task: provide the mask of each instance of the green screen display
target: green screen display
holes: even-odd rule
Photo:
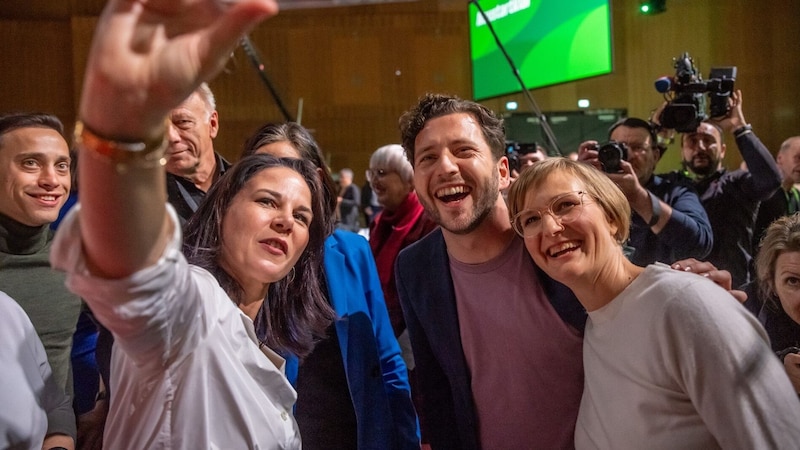
[[[609,0],[482,0],[479,5],[486,13],[500,40],[516,66],[527,88],[531,89],[609,73],[612,69],[612,63]],[[469,10],[473,89],[473,98],[478,100],[520,91],[520,86],[478,9],[471,2]]]

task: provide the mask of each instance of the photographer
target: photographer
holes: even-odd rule
[[[691,257],[702,259],[710,252],[713,242],[710,222],[694,188],[688,182],[677,180],[666,180],[653,174],[654,170],[663,153],[657,144],[656,128],[649,122],[636,118],[626,118],[615,123],[609,130],[610,143],[601,146],[595,141],[586,141],[579,146],[579,159],[607,172],[607,176],[620,187],[634,212],[628,244],[634,252],[628,258],[637,265],[646,265],[656,262],[668,262]],[[599,158],[600,149],[606,151],[628,153],[619,159],[619,170],[615,171],[603,164],[604,158]]]
[[[741,286],[752,279],[752,236],[756,215],[760,202],[769,198],[781,185],[781,174],[772,156],[755,134],[743,116],[741,91],[737,90],[729,99],[729,110],[725,116],[705,120],[693,131],[681,135],[683,167],[694,177],[694,185],[711,223],[715,243],[707,259],[717,267],[729,271],[733,278],[734,286]],[[749,170],[729,171],[722,165],[726,150],[722,133],[729,133],[734,136],[736,144]],[[674,172],[664,177],[671,180],[684,178],[684,172]]]

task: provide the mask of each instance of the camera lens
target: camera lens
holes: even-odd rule
[[[616,173],[621,171],[620,162],[627,159],[627,146],[621,142],[611,141],[600,146],[598,150],[598,159],[602,165],[605,172],[610,173]]]

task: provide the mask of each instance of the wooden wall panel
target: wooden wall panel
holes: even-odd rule
[[[73,100],[71,32],[69,22],[44,20],[36,21],[24,20],[2,20],[0,24],[0,89],[0,111],[40,111],[53,113],[63,118],[71,118],[74,114]]]
[[[398,141],[397,118],[425,92],[438,91],[469,97],[471,90],[466,3],[462,0],[422,0],[406,3],[287,12],[259,26],[251,35],[271,80],[291,114],[296,117],[300,99],[304,100],[303,123],[314,131],[335,170],[347,165],[354,169],[359,185],[370,153],[380,145]],[[687,50],[695,57],[704,77],[713,65],[738,65],[737,85],[743,89],[745,114],[765,143],[774,151],[786,136],[800,134],[798,119],[800,62],[796,28],[800,20],[800,9],[793,0],[710,0],[706,2],[668,0],[666,14],[642,16],[637,12],[638,0],[612,0],[614,74],[531,91],[543,111],[575,110],[578,98],[589,98],[593,109],[627,108],[631,115],[646,117],[662,100],[653,88],[653,79],[672,72],[672,58]],[[70,123],[75,113],[88,47],[97,15],[106,0],[5,0],[0,15],[0,102],[2,108],[44,109],[55,113]],[[229,158],[235,159],[245,138],[263,122],[284,120],[282,115],[241,49],[237,49],[225,72],[210,84],[217,95],[222,126],[216,147]],[[482,102],[501,113],[507,100],[516,100],[523,111],[529,109],[521,93]],[[679,166],[679,149],[674,145],[660,164],[659,170],[671,170]],[[737,151],[728,152],[726,164],[733,168],[741,161]]]

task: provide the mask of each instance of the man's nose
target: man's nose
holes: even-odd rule
[[[49,188],[53,188],[59,184],[59,180],[57,172],[55,167],[51,165],[52,166],[45,166],[40,173],[39,179],[39,183],[42,187]]]
[[[438,171],[442,173],[450,174],[454,173],[458,171],[458,166],[453,156],[450,152],[445,151],[439,159],[438,162]]]
[[[178,131],[178,128],[171,122],[169,122],[167,126],[167,133],[168,139],[170,143],[179,141],[180,139],[180,135]]]

